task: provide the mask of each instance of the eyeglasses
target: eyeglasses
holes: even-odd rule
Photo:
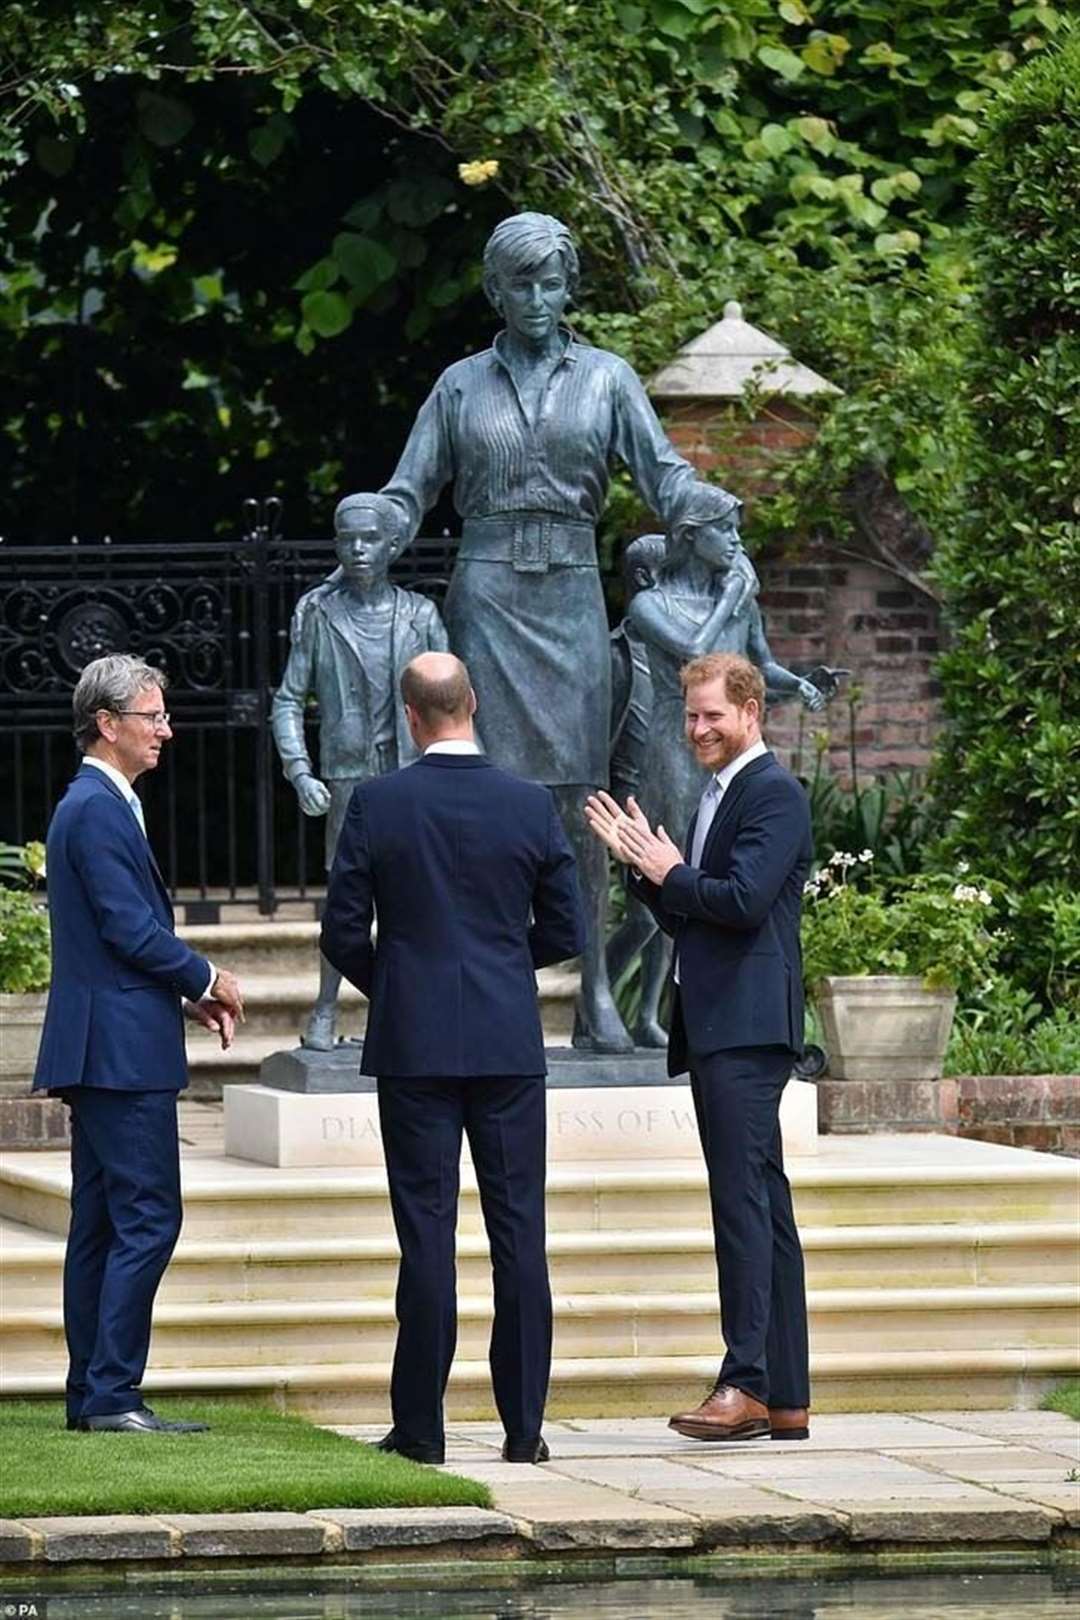
[[[168,728],[171,722],[171,715],[166,711],[154,711],[114,710],[110,712],[118,716],[127,716],[139,718],[147,722],[156,730]]]

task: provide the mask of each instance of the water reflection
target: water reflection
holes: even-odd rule
[[[317,1582],[285,1590],[273,1580],[177,1589],[126,1591],[67,1590],[48,1594],[48,1620],[295,1620],[466,1620],[712,1620],[1076,1620],[1080,1598],[1080,1570],[935,1575],[925,1574],[814,1578],[758,1575],[596,1582],[533,1580],[522,1574],[488,1574],[486,1585],[463,1590],[420,1586],[409,1588]]]

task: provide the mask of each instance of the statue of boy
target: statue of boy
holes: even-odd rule
[[[329,871],[352,790],[359,781],[397,769],[416,757],[397,689],[401,671],[419,652],[448,650],[448,640],[438,609],[430,599],[391,584],[387,571],[403,547],[400,516],[394,504],[378,494],[358,493],[342,499],[334,513],[335,547],[340,568],[298,600],[291,623],[291,651],[271,712],[272,731],[284,770],[306,816],[326,816],[325,860]],[[305,1048],[331,1050],[336,1038],[336,1007],[341,975],[321,955],[319,994],[301,1039]],[[309,697],[317,699],[320,721],[320,769],[317,773],[307,749],[303,724]]]

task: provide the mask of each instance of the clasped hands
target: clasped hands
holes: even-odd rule
[[[618,860],[634,867],[646,878],[658,886],[675,866],[683,864],[684,856],[659,823],[654,832],[634,797],[630,795],[624,812],[610,794],[602,790],[586,799],[584,814],[590,828]]]

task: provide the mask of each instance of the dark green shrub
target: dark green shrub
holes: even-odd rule
[[[1010,922],[1014,943],[1006,966],[1014,978],[1045,1000],[1069,1001],[1072,991],[1061,947],[1076,931],[1063,906],[1080,888],[1080,448],[1080,35],[1070,33],[1060,46],[1012,78],[987,119],[975,179],[974,245],[980,283],[980,334],[964,384],[974,420],[969,510],[953,534],[941,536],[933,570],[945,594],[953,641],[940,665],[949,724],[932,779],[943,822],[942,861],[964,857],[1022,898]]]

